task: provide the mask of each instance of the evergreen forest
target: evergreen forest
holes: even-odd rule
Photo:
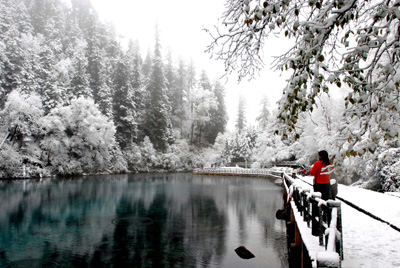
[[[294,69],[277,109],[273,110],[268,97],[268,90],[258,104],[247,104],[244,96],[240,97],[235,116],[235,130],[227,131],[228,118],[225,94],[230,94],[223,81],[209,77],[206,71],[197,69],[195,62],[173,54],[170,48],[164,47],[158,26],[154,27],[153,47],[141,48],[139,39],[121,43],[118,31],[112,24],[103,22],[89,0],[72,0],[68,2],[60,0],[1,0],[0,5],[0,178],[162,171],[189,171],[201,167],[249,164],[250,168],[266,168],[287,160],[308,168],[315,162],[318,150],[326,150],[335,157],[335,175],[340,182],[382,191],[400,191],[399,96],[398,70],[383,56],[375,61],[378,69],[387,72],[383,76],[371,69],[368,78],[373,80],[370,85],[382,85],[377,92],[366,86],[363,78],[356,81],[351,59],[342,61],[346,66],[326,77],[318,70],[329,71],[321,51],[308,50],[308,38],[296,48],[300,56],[285,55],[284,64],[276,65],[279,70]],[[262,7],[255,7],[252,15],[258,18],[236,27],[245,28],[242,38],[249,38],[248,32],[257,28],[262,18],[275,18],[276,7],[267,6],[264,13],[256,12]],[[388,9],[395,24],[386,26],[397,34],[392,43],[398,54],[398,29],[392,28],[400,19],[397,5]],[[246,121],[246,105],[260,105],[255,127]],[[257,63],[254,48],[258,53],[260,38],[256,38],[251,46],[243,42],[241,49],[250,49],[247,60]],[[297,28],[287,33],[288,37],[300,35],[315,24],[297,24],[297,19],[294,24],[306,30],[297,32]],[[333,87],[346,93],[338,97],[328,94]],[[222,49],[220,56],[226,56],[229,64],[232,55]],[[246,76],[248,71],[246,61],[240,75]],[[232,11],[238,5],[242,5],[241,1],[232,1]],[[339,71],[346,71],[346,79],[342,81]],[[266,24],[271,31],[275,30],[275,24]],[[247,16],[249,12],[244,9],[240,16]],[[284,20],[278,18],[277,25],[281,26]],[[362,53],[357,47],[352,53]],[[380,35],[372,31],[367,33]]]

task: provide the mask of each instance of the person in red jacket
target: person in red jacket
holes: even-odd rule
[[[331,188],[330,179],[330,174],[334,171],[334,167],[330,160],[327,152],[323,150],[323,151],[318,152],[318,159],[313,166],[310,171],[310,175],[314,176],[314,183],[313,187],[315,192],[321,192],[323,201],[324,200],[328,200],[330,197]]]

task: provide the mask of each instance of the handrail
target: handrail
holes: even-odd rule
[[[195,174],[232,174],[242,176],[253,176],[260,175],[273,176],[277,176],[282,177],[283,171],[282,169],[276,170],[272,168],[268,169],[254,169],[238,168],[232,167],[228,168],[220,167],[211,167],[209,168],[201,168],[193,170],[194,175]]]
[[[326,200],[321,199],[321,193],[311,191],[310,187],[304,187],[304,184],[296,183],[289,175],[285,174],[284,177],[284,183],[287,193],[293,196],[293,202],[309,228],[311,227],[311,234],[319,236],[319,244],[325,247],[325,252],[329,254],[317,254],[317,267],[325,267],[326,263],[329,262],[330,267],[341,267],[341,260],[343,260],[343,239],[342,230],[341,207],[341,202],[333,200]]]

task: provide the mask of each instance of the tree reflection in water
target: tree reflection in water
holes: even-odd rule
[[[41,182],[32,181],[5,183],[0,184],[0,208],[3,212],[0,216],[0,267],[213,267],[288,267],[284,226],[274,218],[276,209],[281,207],[281,190],[270,181],[261,179],[196,177],[191,174],[145,174],[143,175],[93,176],[71,180],[52,180]],[[253,248],[256,258],[242,262],[235,253],[234,248],[246,243]]]

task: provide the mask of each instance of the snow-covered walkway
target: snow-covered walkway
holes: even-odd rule
[[[395,227],[400,229],[400,198],[390,195],[350,186],[339,185],[338,192],[338,197],[381,219],[387,223],[384,223],[369,216],[342,202],[342,217],[343,231],[344,253],[344,260],[342,264],[342,268],[357,268],[361,267],[382,268],[400,267],[400,232],[391,227],[387,222]],[[311,184],[313,178],[309,176],[299,177],[303,180]]]

